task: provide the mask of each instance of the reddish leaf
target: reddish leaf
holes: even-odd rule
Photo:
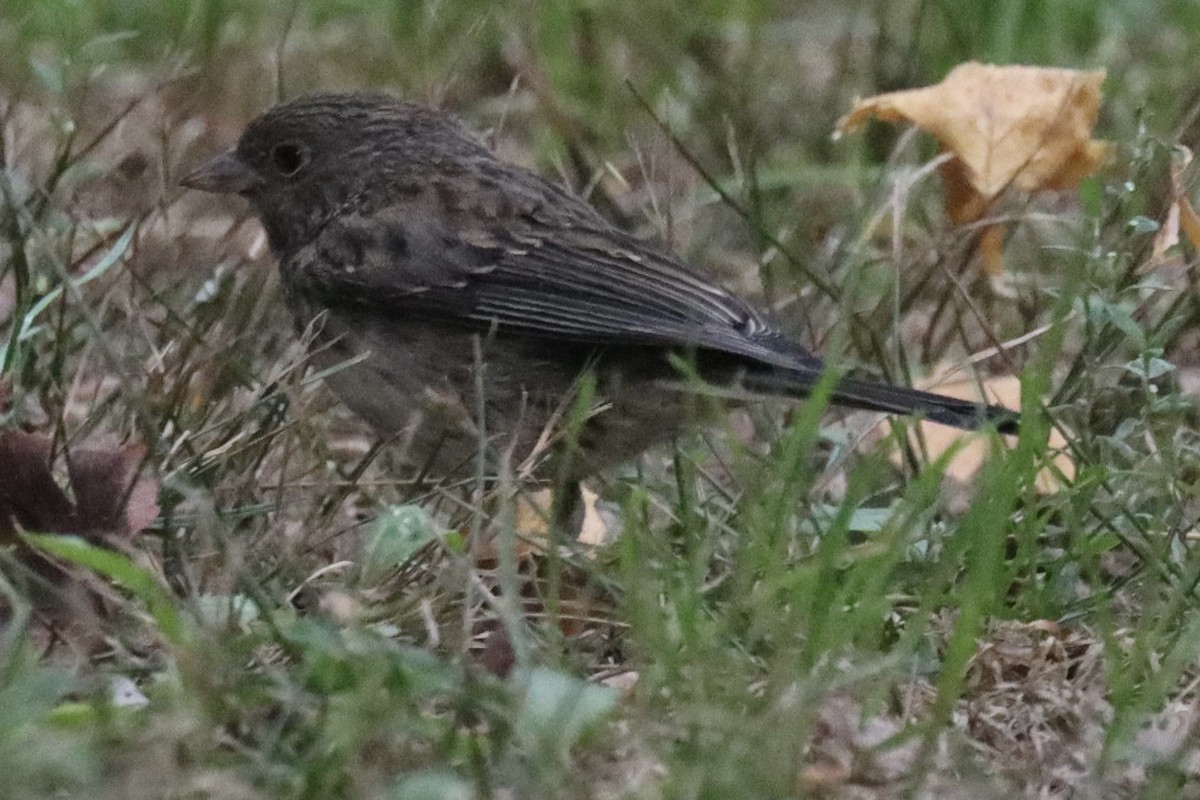
[[[144,446],[94,443],[81,446],[68,452],[67,463],[74,504],[54,480],[49,463],[52,446],[51,439],[45,435],[11,431],[0,433],[0,543],[12,542],[16,524],[26,530],[50,533],[98,534],[103,533],[133,534],[147,527],[158,516],[157,485],[152,479],[137,477],[145,454]]]
[[[139,470],[147,450],[143,445],[118,445],[106,443],[94,443],[70,450],[67,459],[71,486],[75,496],[77,521],[80,531],[103,531],[121,533],[136,533],[150,524],[158,514],[156,485],[149,479],[138,479]]]
[[[146,451],[143,446],[96,441],[72,449],[65,455],[74,504],[55,480],[51,468],[52,440],[46,435],[9,431],[0,433],[0,545],[15,543],[15,555],[28,571],[22,581],[26,595],[38,612],[39,625],[45,625],[48,643],[64,641],[89,653],[104,645],[101,622],[110,608],[116,607],[114,591],[102,577],[34,550],[15,535],[18,528],[34,532],[79,534],[108,547],[120,547],[119,537],[136,533],[151,523],[158,513],[156,481],[137,477]]]
[[[494,629],[489,633],[483,650],[477,657],[478,663],[488,672],[501,678],[507,677],[516,663],[516,654],[510,639],[505,628],[501,626]]]
[[[137,534],[152,524],[159,515],[160,509],[157,502],[158,494],[158,484],[154,479],[147,477],[138,477],[128,495],[125,505],[125,534]]]
[[[0,433],[0,544],[12,541],[15,531],[13,522],[28,530],[48,532],[63,532],[71,529],[74,519],[74,510],[67,496],[55,482],[48,465],[52,441],[46,436],[16,431]]]

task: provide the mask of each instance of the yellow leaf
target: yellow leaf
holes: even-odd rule
[[[1168,266],[1179,266],[1182,262],[1178,255],[1174,255],[1169,252],[1179,244],[1181,231],[1193,249],[1200,252],[1200,219],[1187,194],[1184,174],[1193,160],[1193,152],[1185,146],[1177,145],[1173,155],[1170,170],[1171,202],[1155,237],[1150,258],[1138,269],[1141,274],[1153,269]]]
[[[549,489],[541,489],[530,493],[521,495],[518,499],[515,517],[515,526],[524,541],[537,542],[547,540],[550,536],[548,521],[553,504],[553,492]],[[579,543],[592,546],[598,546],[611,539],[613,534],[598,505],[599,495],[586,486],[581,486],[584,513],[581,528],[576,539]],[[541,550],[540,546],[534,545],[533,551]]]
[[[1004,272],[1003,244],[1006,226],[999,224],[992,224],[986,226],[980,235],[979,246],[981,260],[985,274],[991,277],[1001,276]]]
[[[1200,218],[1189,200],[1183,175],[1193,158],[1192,150],[1183,146],[1178,146],[1172,160],[1170,175],[1174,204],[1178,213],[1178,224],[1194,250],[1200,251]]]
[[[957,225],[981,220],[998,194],[1011,185],[1026,192],[1072,188],[1101,165],[1112,149],[1108,143],[1090,139],[1099,111],[1104,71],[1083,71],[1027,66],[998,66],[969,62],[958,66],[938,85],[857,99],[851,111],[838,122],[835,137],[854,131],[872,116],[888,121],[909,122],[934,135],[952,157],[940,166],[947,214]],[[985,227],[981,249],[985,272],[994,278],[1003,272],[1001,226]],[[1196,218],[1196,231],[1200,235],[1200,218]]]
[[[1179,201],[1179,224],[1194,250],[1200,251],[1200,219],[1186,195],[1181,195]]]
[[[987,438],[979,434],[960,430],[933,423],[920,422],[919,435],[931,460],[938,459],[953,447],[960,447],[946,470],[946,477],[960,484],[970,484],[982,466],[988,450]],[[1042,469],[1034,481],[1039,492],[1052,493],[1061,486],[1058,472],[1067,480],[1073,480],[1076,466],[1066,452],[1067,442],[1059,430],[1052,429],[1047,447],[1053,454],[1050,460],[1053,466]],[[1019,409],[1021,387],[1019,378],[1012,376],[997,376],[982,381],[986,401]],[[957,379],[938,383],[934,388],[941,394],[981,402],[977,381],[965,375]],[[891,455],[893,463],[900,465],[903,457],[898,452]],[[918,440],[918,432],[913,433],[914,447]]]

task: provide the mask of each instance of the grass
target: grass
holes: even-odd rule
[[[157,520],[137,535],[8,537],[0,553],[0,797],[633,797],[1196,796],[1197,561],[1193,554],[1200,458],[1194,394],[1196,301],[1190,268],[1142,270],[1166,206],[1172,146],[1196,144],[1194,3],[997,2],[978,9],[957,3],[698,3],[684,16],[673,2],[314,4],[12,2],[0,14],[0,347],[0,429],[43,431],[61,455],[108,435],[146,447],[142,470],[159,484]],[[1022,374],[1027,424],[1013,447],[992,440],[971,488],[956,485],[948,461],[894,430],[864,442],[866,420],[823,413],[816,404],[760,406],[605,476],[599,486],[619,536],[586,554],[520,547],[511,496],[419,482],[322,388],[280,305],[274,267],[243,207],[178,190],[176,178],[280,94],[380,86],[451,108],[491,134],[504,154],[562,178],[631,230],[658,238],[773,311],[786,327],[840,361],[904,380],[1047,325],[1046,332],[980,371]],[[935,180],[913,178],[935,153],[926,141],[883,126],[835,145],[828,136],[853,95],[931,82],[967,58],[1109,69],[1101,131],[1120,156],[1078,191],[1006,207],[1021,219],[1006,245],[1011,293],[976,278],[973,238],[948,226]],[[1066,429],[1077,472],[1055,493],[1038,490],[1052,420]],[[113,702],[118,680],[132,680],[146,703]]]

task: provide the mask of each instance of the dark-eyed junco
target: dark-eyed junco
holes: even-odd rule
[[[236,147],[205,162],[182,181],[188,187],[245,196],[263,221],[272,250],[280,261],[286,298],[299,326],[314,328],[315,350],[327,365],[363,357],[330,377],[335,393],[380,431],[399,438],[411,461],[444,475],[472,469],[483,440],[492,457],[506,451],[535,475],[580,478],[625,460],[695,424],[696,394],[807,396],[823,374],[823,363],[798,343],[777,330],[756,310],[664,250],[620,231],[566,189],[523,168],[501,161],[470,132],[444,113],[381,95],[331,94],[303,97],[273,108],[250,123]],[[870,381],[842,378],[835,385],[830,402],[855,408],[911,415],[966,429],[991,424],[1003,432],[1015,431],[1018,416],[1010,410]]]

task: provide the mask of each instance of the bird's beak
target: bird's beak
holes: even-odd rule
[[[209,159],[194,169],[180,181],[181,186],[216,193],[233,193],[242,194],[252,191],[261,183],[260,176],[238,156],[235,150],[231,149]]]

